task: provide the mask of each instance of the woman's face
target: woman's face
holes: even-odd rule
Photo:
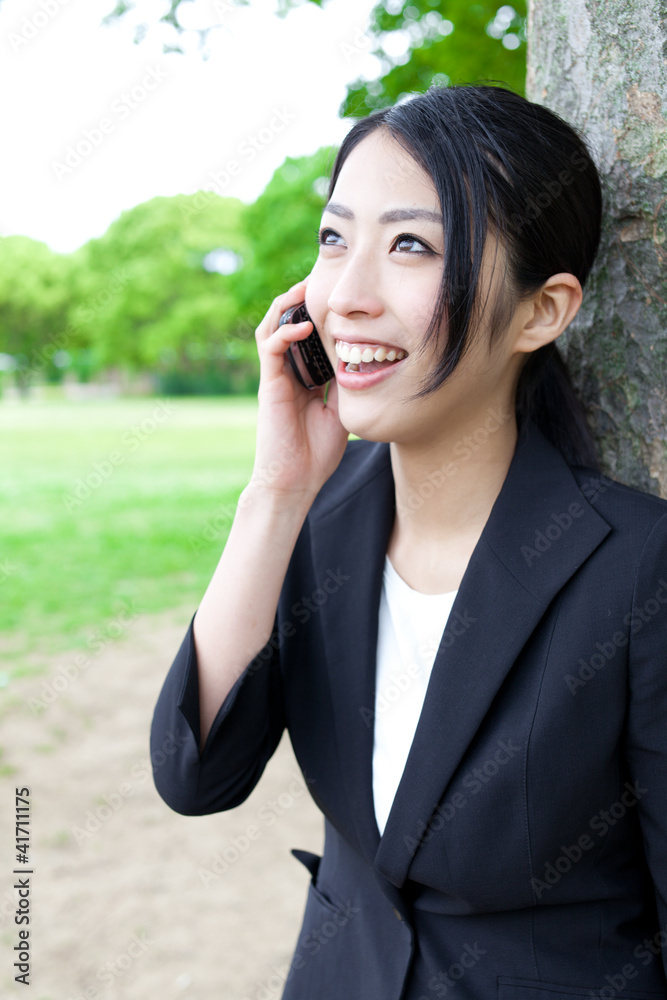
[[[438,344],[420,352],[437,301],[443,264],[444,237],[438,196],[430,176],[381,128],[362,140],[347,157],[322,217],[319,256],[307,283],[306,305],[337,374],[339,417],[348,430],[368,440],[411,441],[431,438],[445,427],[444,421],[468,423],[479,409],[498,401],[500,370],[509,358],[489,355],[484,331],[444,386],[420,400],[409,399],[419,389],[442,349],[446,330],[441,330]],[[482,298],[493,280],[491,295],[496,292],[492,253],[485,253],[481,283]]]

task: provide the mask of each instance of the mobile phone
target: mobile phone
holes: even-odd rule
[[[313,332],[303,340],[291,343],[286,353],[296,376],[300,383],[307,389],[313,389],[324,384],[334,377],[334,372],[323,346],[318,333],[313,323]],[[291,307],[281,315],[279,326],[289,322],[294,323],[302,322],[308,320],[312,322],[304,302]]]

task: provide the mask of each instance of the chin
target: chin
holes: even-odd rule
[[[390,443],[393,439],[390,429],[380,416],[376,418],[364,406],[365,412],[358,412],[363,408],[355,406],[349,408],[344,405],[339,395],[339,402],[338,417],[343,426],[348,432],[368,441]]]

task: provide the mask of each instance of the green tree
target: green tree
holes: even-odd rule
[[[335,154],[333,147],[323,147],[313,155],[297,158],[288,157],[274,173],[265,189],[255,202],[245,207],[242,219],[244,229],[249,235],[248,255],[243,267],[232,278],[232,286],[239,310],[237,329],[239,336],[250,338],[273,298],[308,274],[317,256],[317,234],[326,197],[329,171]]]
[[[11,356],[17,385],[25,393],[32,382],[45,376],[53,380],[59,376],[58,362],[66,360],[62,352],[71,346],[71,339],[66,330],[72,279],[71,261],[68,257],[55,253],[44,243],[22,236],[0,237],[0,353]]]
[[[367,30],[347,43],[349,50],[367,50],[377,57],[380,71],[377,79],[369,81],[359,79],[349,85],[339,113],[344,116],[362,116],[377,108],[392,104],[404,94],[423,91],[432,83],[468,83],[483,80],[502,82],[523,94],[526,68],[526,0],[513,0],[512,5],[495,2],[471,3],[467,0],[383,0],[372,9]],[[196,7],[196,0],[169,0],[160,21],[173,27],[173,42],[165,47],[170,51],[179,50],[179,37],[185,31],[178,16]],[[225,13],[250,4],[251,0],[216,0],[208,9],[221,22]],[[324,7],[324,0],[277,0],[276,14],[283,17],[293,8],[308,2]],[[120,0],[106,20],[113,20],[123,16],[137,6],[132,0]],[[137,41],[150,31],[151,24],[141,22],[137,29]],[[198,31],[202,44],[212,24]]]
[[[86,337],[95,353],[95,367],[119,367],[126,370],[149,370],[157,374],[178,367],[204,367],[224,361],[226,344],[238,313],[230,287],[231,272],[241,264],[248,250],[239,224],[243,206],[239,200],[204,194],[191,196],[157,197],[121,214],[101,238],[90,241],[81,249],[77,301],[72,310],[73,325]],[[200,197],[205,197],[205,211],[199,204]]]
[[[375,109],[392,105],[403,96],[413,92],[424,92],[431,84],[468,83],[483,80],[502,82],[520,93],[524,92],[526,67],[525,0],[515,0],[514,5],[491,3],[470,3],[466,0],[448,0],[443,4],[435,0],[386,0],[373,9],[366,35],[382,68],[382,75],[375,81],[358,80],[347,87],[347,95],[341,107],[341,115],[361,118]]]

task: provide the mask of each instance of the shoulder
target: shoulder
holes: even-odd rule
[[[627,587],[632,595],[633,605],[643,607],[647,602],[652,605],[659,601],[661,608],[667,599],[667,500],[610,478],[598,471],[572,466],[571,470],[587,503],[611,526],[611,531],[605,540],[607,571],[611,576],[607,582],[615,588]]]
[[[647,537],[655,531],[667,534],[667,500],[660,497],[608,477],[602,472],[581,466],[570,466],[571,471],[585,500],[616,530],[632,534],[636,540]]]

